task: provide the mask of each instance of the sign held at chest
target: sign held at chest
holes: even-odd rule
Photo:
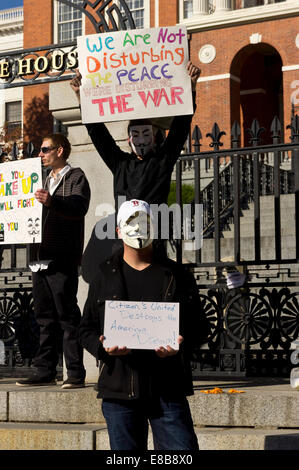
[[[155,350],[162,346],[165,347],[168,345],[177,351],[179,347],[177,340],[179,335],[179,304],[174,302],[153,302],[113,301],[108,300],[105,302],[104,341],[104,347],[110,347],[117,346],[121,347],[125,346],[129,349],[140,349]]]

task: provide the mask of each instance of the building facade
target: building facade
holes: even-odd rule
[[[260,126],[266,129],[262,139],[265,144],[271,141],[270,127],[274,116],[279,117],[283,130],[283,140],[289,139],[284,124],[289,122],[293,107],[298,109],[298,48],[299,44],[298,25],[299,4],[295,0],[140,0],[138,1],[126,1],[132,13],[137,27],[154,27],[171,25],[179,23],[185,24],[189,35],[190,57],[195,64],[199,65],[202,71],[198,86],[197,109],[193,122],[200,127],[203,136],[210,132],[215,119],[226,134],[223,140],[225,146],[230,146],[230,129],[235,120],[241,125],[241,141],[244,146],[250,141],[247,131],[255,117],[259,122]],[[63,44],[75,40],[77,35],[94,33],[93,27],[86,16],[79,11],[52,0],[44,0],[42,6],[38,0],[24,0],[24,48],[53,44]],[[32,111],[37,104],[43,111],[43,115],[37,120],[41,129],[53,125],[52,116],[47,115],[49,84],[24,88],[24,117],[25,135],[34,140],[39,132],[30,131],[28,121],[32,122]],[[74,0],[74,4],[82,4],[82,0]],[[207,149],[207,144],[203,142],[202,150]]]
[[[6,89],[2,89],[0,84],[0,144],[3,151],[9,152],[10,148],[9,144],[5,140],[5,135],[8,134],[14,138],[21,137],[21,131],[23,124],[23,88]],[[23,48],[23,8],[21,7],[0,11],[0,52],[18,50]]]

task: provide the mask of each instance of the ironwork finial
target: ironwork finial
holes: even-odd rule
[[[226,135],[226,132],[222,131],[221,132],[217,123],[214,123],[211,133],[207,133],[205,137],[209,137],[213,140],[212,141],[209,145],[210,147],[214,147],[215,150],[219,150],[219,147],[223,146],[223,143],[219,141],[223,135]]]
[[[231,131],[231,142],[232,148],[235,148],[239,146],[239,138],[241,134],[241,131],[240,126],[238,121],[234,121]]]
[[[200,145],[201,147],[200,141],[202,138],[202,134],[200,128],[197,126],[199,125],[195,125],[192,135],[192,140],[194,141],[193,145],[194,151],[194,153],[196,153],[200,152]]]
[[[34,143],[29,142],[26,148],[26,153],[28,157],[28,158],[32,158],[35,150],[35,148],[33,144]]]
[[[19,149],[16,142],[14,142],[12,149],[11,154],[10,154],[12,158],[10,159],[13,161],[17,160],[17,157],[19,153]]]
[[[271,125],[271,129],[270,129],[272,133],[273,144],[277,144],[279,141],[281,134],[281,125],[280,121],[276,115],[273,120]]]
[[[258,145],[258,144],[260,141],[260,136],[262,132],[265,132],[265,128],[261,127],[257,119],[254,119],[252,123],[251,128],[246,130],[250,135],[251,136],[250,143],[254,146]]]
[[[291,130],[291,134],[290,139],[293,143],[295,143],[299,142],[299,116],[297,115],[293,115],[291,119],[291,124],[287,126],[286,125],[286,129],[290,129]]]

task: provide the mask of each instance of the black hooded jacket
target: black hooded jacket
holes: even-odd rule
[[[101,123],[94,123],[85,125],[95,147],[106,164],[111,171],[114,177],[114,188],[115,206],[117,211],[118,205],[118,196],[125,196],[126,200],[137,199],[144,200],[150,204],[158,204],[167,203],[172,173],[176,162],[180,155],[188,136],[193,115],[174,116],[168,135],[160,147],[154,151],[151,151],[140,161],[133,152],[129,153],[120,149],[109,132],[105,124]],[[194,108],[195,110],[195,94],[193,94]]]
[[[98,398],[132,400],[138,398],[161,396],[167,399],[172,399],[193,394],[193,386],[190,360],[193,346],[201,344],[206,341],[209,331],[208,322],[202,315],[199,296],[194,277],[182,266],[168,259],[164,259],[160,262],[153,260],[163,271],[163,293],[160,299],[153,299],[153,301],[180,302],[180,333],[184,339],[177,354],[167,358],[159,358],[155,351],[133,350],[126,356],[111,356],[106,352],[99,340],[104,331],[105,300],[127,300],[125,285],[121,268],[123,260],[123,250],[121,249],[110,258],[101,264],[97,275],[91,284],[82,319],[79,329],[79,336],[82,346],[98,360],[100,360],[98,390]],[[143,388],[140,392],[141,380]]]

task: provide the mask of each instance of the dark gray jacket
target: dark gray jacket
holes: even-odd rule
[[[61,181],[52,195],[50,208],[43,206],[42,227],[42,241],[40,245],[31,245],[30,261],[43,260],[53,260],[65,265],[69,264],[76,265],[80,265],[83,250],[84,236],[84,218],[88,210],[90,199],[90,189],[88,181],[83,171],[79,168],[71,168],[63,177]],[[48,189],[48,177],[45,184],[45,189]]]

